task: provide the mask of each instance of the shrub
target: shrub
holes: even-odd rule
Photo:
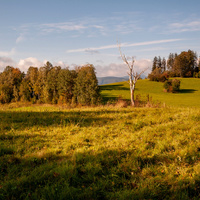
[[[167,72],[161,73],[160,69],[155,69],[152,73],[148,75],[148,77],[150,80],[150,81],[165,82],[169,77],[168,73]]]
[[[172,81],[171,80],[167,80],[166,82],[165,80],[163,87],[164,87],[164,91],[167,92],[171,92],[172,91],[172,87],[171,83]]]
[[[174,79],[173,80],[169,80],[165,81],[164,85],[163,85],[165,92],[170,92],[174,93],[179,91],[180,89],[180,80]]]
[[[172,82],[172,92],[178,92],[180,89],[180,80],[176,79],[173,79]]]

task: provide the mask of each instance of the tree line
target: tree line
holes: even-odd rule
[[[5,103],[16,102],[20,101],[27,102],[28,101],[34,103],[64,103],[75,104],[90,105],[99,103],[100,95],[99,88],[95,70],[94,66],[90,64],[81,67],[77,67],[73,70],[66,68],[63,69],[59,66],[54,66],[48,61],[45,65],[39,68],[30,66],[26,74],[18,69],[10,66],[7,66],[1,74],[0,72],[0,103]]]
[[[162,58],[159,56],[155,56],[153,60],[152,68],[152,72],[149,74],[148,78],[153,81],[159,81],[163,82],[169,78],[170,77],[193,77],[200,78],[200,62],[199,62],[197,54],[193,51],[191,50],[187,50],[189,51],[184,51],[179,54],[175,53],[170,53],[168,59]]]

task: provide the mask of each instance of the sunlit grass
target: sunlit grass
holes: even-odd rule
[[[0,199],[195,199],[199,199],[200,175],[200,137],[199,133],[200,127],[200,109],[186,108],[118,108],[106,106],[102,107],[68,109],[57,106],[36,106],[19,107],[14,105],[1,106],[0,118]]]
[[[148,94],[153,100],[169,106],[182,107],[200,107],[200,79],[192,78],[179,78],[181,81],[181,85],[180,89],[181,89],[179,93],[167,93],[163,91],[163,83],[146,80],[138,80],[137,85],[136,83],[135,97],[139,94],[145,99]],[[130,100],[130,95],[129,86],[128,82],[123,82],[119,83],[111,84],[101,86],[102,91],[100,92],[103,96],[105,101],[109,100],[110,102],[110,96],[114,99],[120,97]]]

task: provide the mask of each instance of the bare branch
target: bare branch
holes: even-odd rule
[[[118,43],[118,47],[119,49],[120,55],[123,61],[127,64],[129,68],[131,67],[125,55],[123,54],[122,53],[120,44],[117,42]]]
[[[140,78],[141,74],[143,74],[148,68],[145,69],[138,74],[138,73],[134,71],[134,57],[132,57],[132,61],[130,62],[129,63],[125,55],[123,54],[122,53],[120,45],[118,42],[117,40],[117,42],[118,46],[120,54],[120,55],[122,59],[127,65],[129,69],[129,72],[127,72],[129,76],[129,82],[131,97],[131,103],[133,107],[135,105],[134,96],[134,92],[136,83],[139,78]]]
[[[140,76],[150,67],[145,68],[143,71],[140,72],[139,76]]]

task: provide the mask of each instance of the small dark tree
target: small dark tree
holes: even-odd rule
[[[160,56],[158,58],[157,67],[161,69],[162,67],[162,60]]]
[[[157,67],[158,58],[155,56],[153,60],[152,71],[154,71]]]
[[[167,71],[166,70],[166,59],[163,57],[161,65],[162,71],[163,72]]]

